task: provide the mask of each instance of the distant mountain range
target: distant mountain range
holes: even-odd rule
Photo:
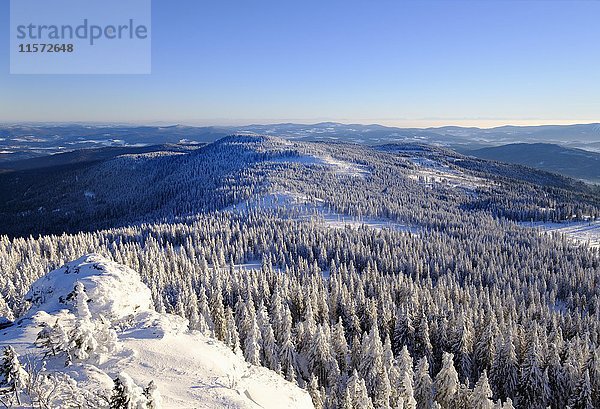
[[[539,143],[527,144],[529,143],[517,143],[494,147],[484,148],[465,152],[473,156],[485,159],[523,165],[576,178],[594,183],[600,183],[600,153],[593,152],[580,149],[568,148],[553,144]]]
[[[265,135],[281,137],[293,141],[343,142],[375,146],[398,143],[419,143],[449,148],[478,157],[525,165],[596,183],[600,181],[598,161],[600,154],[600,124],[525,126],[505,126],[488,129],[449,126],[437,128],[401,128],[378,125],[345,124],[326,122],[310,125],[289,123],[264,125],[196,127],[180,125],[162,126],[97,125],[75,124],[34,124],[0,125],[0,171],[20,170],[92,162],[130,153],[146,153],[156,151],[172,151],[192,149],[233,134]]]
[[[155,152],[166,152],[170,153],[187,152],[199,148],[205,144],[195,144],[191,145],[181,144],[165,144],[163,145],[133,146],[114,146],[99,148],[84,149],[25,159],[0,162],[0,173],[4,172],[19,171],[34,169],[51,168],[72,165],[80,165],[98,162],[112,159],[118,156],[126,155],[145,154]]]
[[[537,142],[562,144],[562,145],[600,151],[600,124],[556,125],[532,126],[505,126],[487,129],[468,127],[449,126],[436,128],[400,128],[375,125],[345,124],[328,122],[311,125],[289,124],[263,125],[253,125],[235,128],[239,131],[279,136],[292,139],[315,140],[337,140],[371,145],[387,143],[408,142],[420,142],[434,144],[455,148],[467,147],[471,149],[495,146],[511,143],[533,143]]]
[[[60,124],[54,125],[0,125],[0,163],[74,151],[84,149],[99,149],[109,147],[131,148],[170,144],[189,144],[211,142],[231,134],[231,130],[211,127],[165,126],[166,127],[143,126]]]
[[[310,125],[298,124],[274,124],[266,125],[193,127],[180,125],[162,126],[88,125],[79,124],[33,125],[0,125],[0,161],[11,160],[87,148],[97,148],[109,146],[138,146],[198,142],[207,143],[235,133],[246,133],[277,136],[289,139],[312,141],[335,141],[375,145],[387,143],[410,142],[420,142],[445,146],[453,148],[466,148],[473,149],[515,143],[554,143],[569,147],[576,147],[600,152],[600,124],[528,126],[506,126],[488,129],[456,127],[452,126],[436,128],[401,128],[378,125],[345,124],[327,122]]]

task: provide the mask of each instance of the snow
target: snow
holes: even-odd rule
[[[332,211],[326,207],[322,199],[309,197],[300,193],[288,191],[282,191],[271,193],[227,208],[226,211],[231,211],[244,212],[253,209],[275,209],[279,208],[298,213],[294,220],[300,220],[311,221],[322,225],[328,228],[338,229],[367,227],[379,231],[386,229],[408,232],[415,234],[419,231],[418,227],[396,222],[389,219],[365,216],[359,217],[343,214]]]
[[[433,183],[442,184],[454,188],[459,188],[471,190],[481,187],[489,186],[489,182],[484,179],[472,176],[453,168],[446,164],[424,157],[411,157],[407,159],[417,167],[409,177],[414,180],[422,180],[431,187]]]
[[[234,271],[238,272],[243,271],[249,272],[250,271],[261,271],[263,267],[263,263],[262,260],[253,260],[243,263],[233,264]],[[228,265],[216,267],[213,265],[209,265],[209,268],[213,269],[217,268],[218,270],[226,272],[229,270],[230,266]],[[284,272],[280,268],[271,266],[275,272]]]
[[[272,163],[294,163],[308,166],[315,165],[325,166],[331,169],[337,174],[346,175],[353,177],[364,177],[370,173],[366,166],[334,158],[332,156],[323,154],[325,155],[319,156],[307,155],[299,156],[291,156],[270,161]]]
[[[162,396],[164,407],[183,408],[217,408],[222,407],[245,408],[309,408],[313,405],[307,394],[268,369],[251,365],[235,354],[223,344],[198,333],[189,333],[176,336],[168,335],[151,343],[144,339],[130,338],[123,341],[124,346],[137,352],[132,362],[123,362],[118,366],[140,383],[145,385],[151,380],[155,381]]]
[[[600,221],[578,221],[574,222],[563,222],[559,223],[553,222],[529,222],[519,223],[521,226],[535,228],[539,229],[542,233],[551,234],[556,233],[564,236],[576,243],[586,245],[591,248],[600,248]]]
[[[326,164],[333,167],[337,173],[348,175],[354,177],[363,177],[370,173],[369,172],[366,166],[333,158],[334,157],[328,156],[324,156],[322,159]]]
[[[237,271],[245,270],[246,271],[256,270],[255,271],[261,270],[262,266],[262,262],[259,260],[255,261],[253,261],[245,263],[238,264],[234,264],[234,269]]]
[[[405,224],[394,222],[388,219],[368,217],[358,217],[340,214],[333,212],[323,213],[316,216],[312,216],[311,219],[321,223],[330,228],[339,229],[343,229],[347,228],[356,229],[363,227],[367,227],[379,231],[386,229],[397,231],[409,232],[414,234],[418,233],[418,228],[410,226]]]
[[[30,316],[41,310],[50,313],[57,312],[68,307],[66,299],[69,293],[73,291],[76,282],[82,282],[90,301],[88,305],[93,318],[102,315],[114,321],[132,314],[152,308],[152,301],[150,289],[142,283],[137,273],[131,269],[108,260],[97,254],[91,254],[66,264],[60,268],[49,273],[32,284],[24,299],[32,303],[32,307],[27,315]]]
[[[116,376],[124,372],[140,387],[145,387],[151,380],[155,382],[162,397],[163,408],[291,408],[313,408],[312,401],[307,393],[268,369],[251,365],[221,342],[198,332],[187,330],[187,320],[178,316],[158,313],[152,308],[151,293],[134,270],[108,260],[92,253],[49,273],[34,283],[27,295],[32,304],[30,311],[13,325],[0,331],[0,346],[12,345],[21,356],[31,353],[41,356],[44,352],[33,344],[44,323],[51,326],[58,321],[68,333],[81,323],[82,315],[69,296],[77,283],[83,284],[91,322],[97,329],[108,324],[115,335],[116,347],[95,354],[94,358],[77,360],[65,367],[65,356],[48,357],[46,370],[65,373],[77,383],[77,388],[84,393],[109,396]]]
[[[245,202],[239,203],[223,210],[228,211],[238,211],[242,212],[253,209],[272,209],[281,208],[301,210],[307,206],[311,207],[313,201],[308,197],[294,192],[286,191],[270,193],[259,197],[255,197]],[[322,200],[316,199],[314,203],[322,202]]]

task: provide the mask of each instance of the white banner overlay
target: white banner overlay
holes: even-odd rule
[[[151,0],[10,0],[10,74],[151,74]]]

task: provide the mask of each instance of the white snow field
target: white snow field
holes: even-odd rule
[[[321,156],[310,155],[296,156],[292,156],[269,161],[272,163],[293,163],[302,164],[307,166],[316,165],[324,166],[329,168],[334,172],[341,175],[347,175],[353,177],[364,177],[370,173],[367,167],[363,165],[334,158],[331,156],[325,154]]]
[[[189,332],[187,320],[178,316],[158,313],[153,309],[150,289],[141,282],[138,274],[129,268],[92,253],[47,274],[33,284],[26,297],[32,304],[30,311],[13,325],[0,331],[0,347],[11,345],[22,358],[27,354],[43,355],[44,350],[33,343],[45,324],[52,326],[58,321],[67,333],[76,328],[89,328],[98,345],[82,359],[75,358],[69,366],[65,366],[65,355],[47,357],[46,371],[66,373],[76,384],[76,389],[85,393],[110,397],[115,377],[125,371],[139,387],[145,387],[151,380],[158,386],[163,408],[256,408],[289,409],[314,407],[309,394],[268,369],[251,365],[221,342],[195,331]],[[86,296],[73,297],[74,289],[82,285]]]
[[[576,222],[564,222],[560,223],[544,222],[526,222],[520,223],[521,226],[535,228],[547,234],[552,234],[554,233],[563,235],[576,243],[586,245],[592,248],[600,248],[600,221],[578,221]]]

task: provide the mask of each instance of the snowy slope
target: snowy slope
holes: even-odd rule
[[[430,187],[434,184],[441,184],[453,188],[460,188],[468,190],[472,190],[485,187],[489,185],[490,181],[470,175],[457,169],[453,168],[442,162],[425,157],[411,157],[407,159],[417,167],[408,176],[414,180],[421,180]]]
[[[85,359],[74,359],[71,365],[64,367],[65,356],[47,357],[47,370],[64,372],[77,383],[77,389],[98,395],[110,396],[114,377],[123,372],[131,376],[136,385],[143,387],[151,381],[155,382],[162,397],[162,408],[313,408],[312,401],[307,393],[268,369],[251,365],[221,342],[197,332],[188,332],[186,320],[177,316],[157,313],[152,307],[150,290],[143,284],[135,271],[96,255],[88,255],[47,274],[32,285],[26,297],[32,304],[30,312],[12,326],[0,332],[0,346],[12,345],[22,357],[29,353],[40,356],[44,351],[33,343],[44,324],[54,325],[58,320],[67,332],[90,324],[95,325],[94,335],[101,340],[104,332],[114,334],[116,339],[111,348],[98,348]],[[87,308],[72,295],[78,283],[84,284]]]
[[[586,245],[591,248],[600,248],[600,221],[577,221],[573,222],[554,223],[550,222],[524,222],[519,224],[523,226],[535,228],[546,234],[552,234],[554,233],[563,235],[578,244]]]
[[[389,219],[373,217],[358,217],[346,214],[341,214],[331,210],[324,205],[324,200],[319,198],[312,198],[300,193],[288,191],[282,191],[251,198],[245,202],[234,205],[223,210],[228,211],[241,213],[258,209],[260,210],[269,209],[283,209],[289,211],[293,214],[296,213],[295,220],[310,220],[329,228],[341,229],[350,228],[357,229],[363,227],[368,227],[378,231],[386,229],[409,232],[416,234],[420,231],[418,227],[395,222]],[[258,266],[260,270],[260,263]]]
[[[330,155],[326,154],[322,154],[321,156],[309,155],[284,157],[270,161],[272,163],[293,163],[308,166],[317,165],[325,167],[337,174],[341,175],[345,175],[353,177],[364,177],[370,173],[366,166],[334,158]]]

